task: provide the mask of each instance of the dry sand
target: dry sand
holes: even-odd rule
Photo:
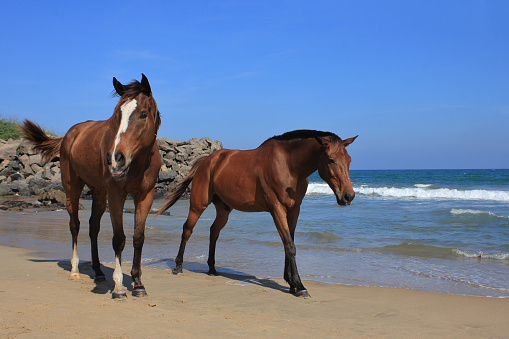
[[[309,281],[305,283],[313,298],[308,299],[297,298],[289,294],[287,286],[282,280],[265,280],[247,276],[223,276],[211,277],[205,274],[189,272],[174,277],[170,271],[143,268],[143,280],[149,294],[146,298],[134,298],[128,291],[128,299],[112,300],[110,292],[112,285],[112,265],[106,265],[107,283],[96,285],[91,277],[93,273],[88,262],[81,264],[81,280],[73,281],[68,279],[70,265],[68,261],[45,260],[30,256],[28,249],[0,246],[1,267],[0,294],[0,336],[4,338],[19,337],[98,337],[102,338],[181,337],[348,337],[405,338],[414,337],[493,338],[509,336],[509,299],[448,295],[392,288],[364,287],[326,284]],[[124,286],[130,283],[130,265],[124,263]]]

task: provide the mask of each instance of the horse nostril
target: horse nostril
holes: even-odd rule
[[[346,192],[344,196],[344,198],[346,201],[346,202],[350,203],[354,198],[355,197],[355,193],[351,194],[347,192]]]
[[[125,163],[125,157],[123,153],[121,152],[117,152],[115,155],[115,161],[116,161],[118,166],[121,167],[123,167]]]

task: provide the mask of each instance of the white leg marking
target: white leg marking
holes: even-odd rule
[[[119,256],[115,256],[115,269],[113,275],[113,279],[115,283],[114,293],[115,292],[122,292],[124,291],[123,282],[123,275],[121,265],[121,260]]]
[[[71,260],[71,270],[70,279],[79,279],[79,268],[78,270],[79,259],[77,249],[77,245],[73,245],[73,248]]]
[[[121,107],[121,120],[115,141],[114,148],[112,155],[112,166],[115,167],[116,165],[115,157],[117,145],[118,145],[120,141],[121,135],[123,133],[127,130],[129,121],[131,115],[135,110],[137,106],[137,102],[134,98],[124,103]]]

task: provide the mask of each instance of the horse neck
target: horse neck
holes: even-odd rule
[[[291,170],[302,178],[307,178],[318,169],[318,162],[322,152],[322,147],[313,137],[308,139],[303,139],[290,141],[289,153],[289,161]]]

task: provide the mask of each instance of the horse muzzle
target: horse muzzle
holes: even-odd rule
[[[352,202],[355,197],[355,192],[352,191],[351,193],[347,192],[345,192],[342,196],[339,194],[335,193],[336,198],[338,205],[342,206],[346,206],[351,205]]]
[[[118,180],[125,178],[129,169],[130,162],[127,163],[125,155],[121,152],[116,152],[114,159],[109,151],[106,155],[106,163],[108,167],[110,173],[113,179]]]

